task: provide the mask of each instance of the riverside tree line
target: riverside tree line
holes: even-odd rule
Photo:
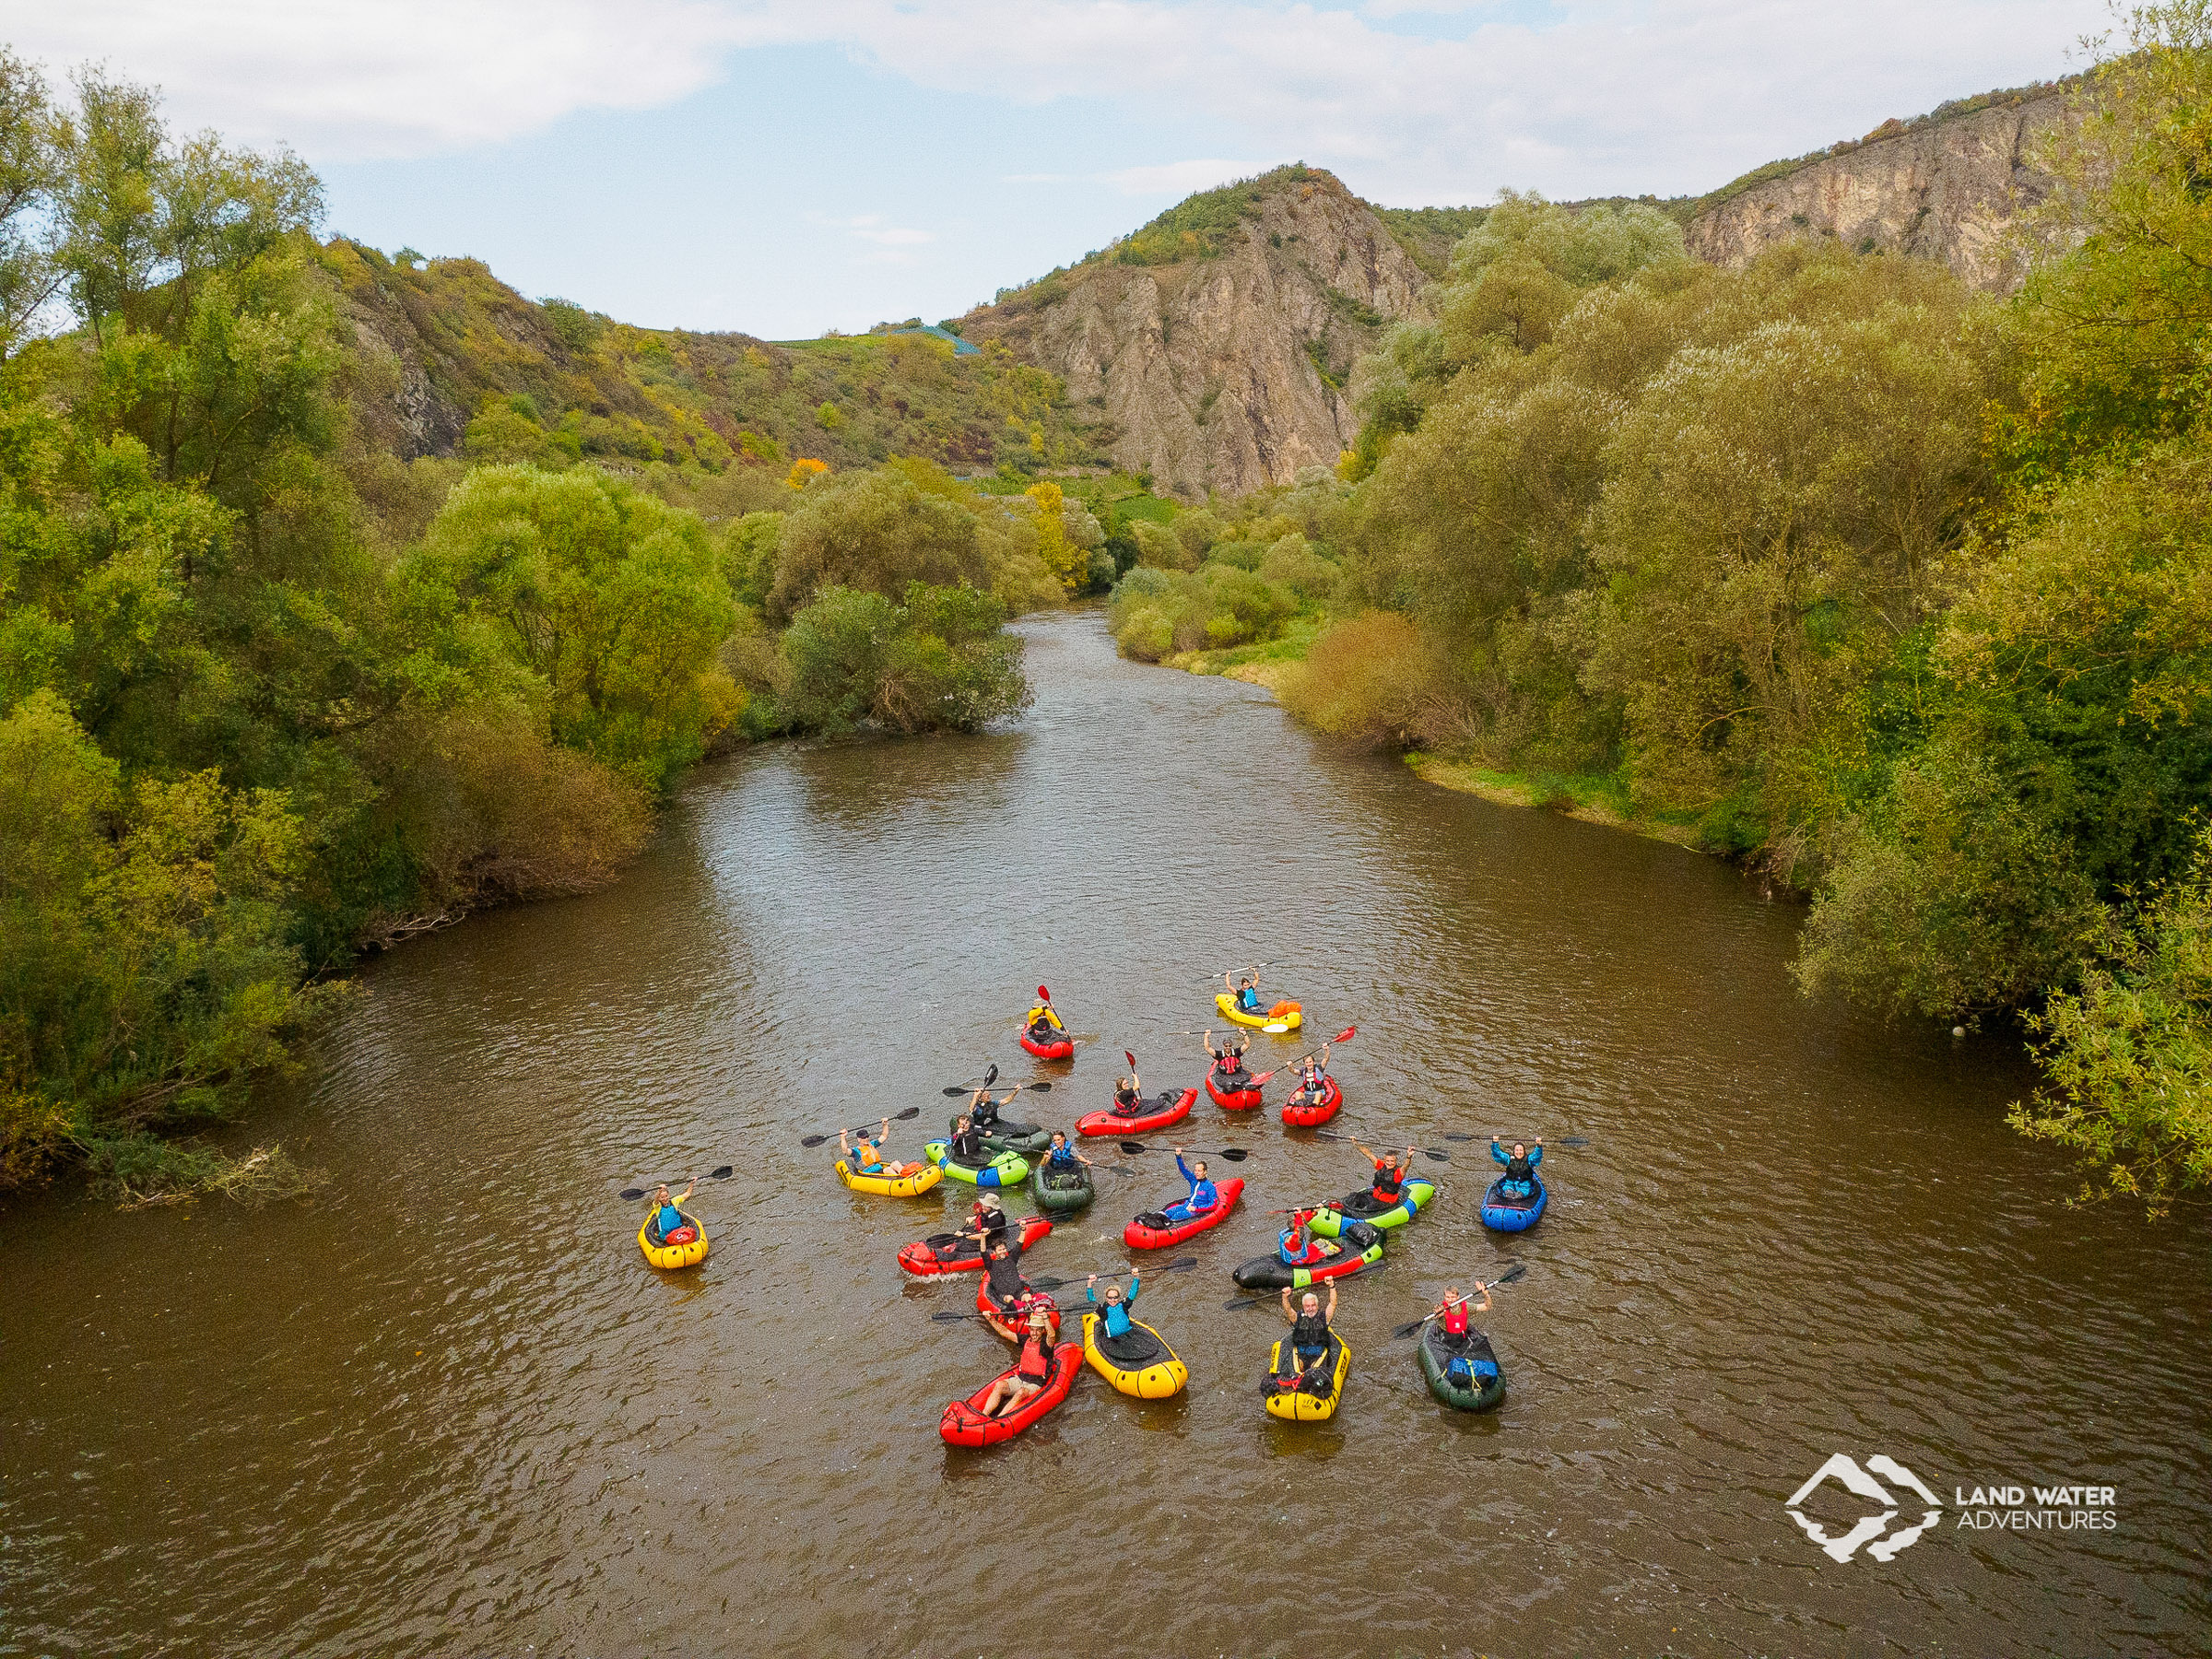
[[[361,437],[348,400],[366,369],[341,332],[335,273],[350,250],[319,245],[320,184],[299,159],[170,132],[149,90],[85,71],[63,98],[15,56],[0,53],[0,1190],[74,1159],[126,1200],[208,1189],[276,1191],[301,1177],[278,1155],[232,1161],[190,1138],[277,1065],[354,953],[498,899],[573,891],[606,880],[648,832],[656,801],[686,767],[721,744],[794,731],[969,729],[1026,705],[1030,692],[1005,618],[1081,588],[1099,575],[1100,526],[1050,485],[1006,501],[976,495],[926,462],[765,486],[778,505],[712,523],[602,465],[399,464]]]

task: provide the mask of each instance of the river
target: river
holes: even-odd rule
[[[2206,1225],[2063,1206],[2073,1177],[2000,1121],[2032,1080],[2009,1041],[1884,1026],[1796,995],[1785,971],[1800,914],[1724,865],[1668,845],[1445,792],[1301,733],[1255,688],[1118,663],[1094,612],[1028,623],[1036,708],[1007,731],[898,743],[769,747],[699,771],[637,865],[598,894],[491,913],[372,961],[297,1081],[245,1125],[333,1176],[311,1203],[111,1213],[62,1188],[0,1215],[0,1654],[604,1654],[2192,1653],[2212,1651],[2212,1368]],[[1336,1065],[1361,1139],[1448,1149],[1438,1204],[1390,1241],[1386,1272],[1346,1286],[1337,1322],[1355,1351],[1344,1407],[1327,1425],[1279,1424],[1259,1407],[1273,1311],[1225,1312],[1230,1266],[1267,1248],[1270,1207],[1357,1184],[1358,1154],[1250,1117],[1199,1104],[1193,1144],[1252,1147],[1245,1211],[1186,1248],[1202,1265],[1147,1287],[1141,1309],[1191,1364],[1183,1396],[1140,1406],[1087,1371],[1065,1407],[1006,1448],[948,1452],[936,1416],[1006,1363],[985,1330],[926,1316],[972,1306],[973,1280],[902,1283],[893,1253],[965,1204],[965,1187],[900,1204],[848,1194],[799,1136],[920,1103],[896,1149],[944,1125],[940,1088],[993,1058],[1027,1077],[1011,1024],[1041,980],[1088,1044],[1041,1107],[1056,1122],[1101,1103],[1125,1046],[1153,1083],[1199,1080],[1208,971],[1255,958],[1329,1030],[1359,1022]],[[1888,1561],[1816,1549],[1783,1503],[1831,1454],[1897,1459],[1940,1499],[1939,1523]],[[1526,1262],[1487,1320],[1510,1390],[1492,1415],[1441,1409],[1390,1333],[1441,1289]],[[702,1268],[665,1277],[641,1264],[623,1184],[735,1162],[695,1203],[715,1241]],[[1514,1240],[1478,1226],[1488,1150],[1441,1135],[1586,1135],[1549,1155],[1550,1214]],[[1034,1274],[1122,1262],[1121,1221],[1174,1194],[1171,1162],[1154,1152],[1031,1253]],[[1980,1528],[1976,1487],[2110,1486],[2094,1527]],[[1833,1536],[1871,1506],[1831,1485],[1805,1507]]]

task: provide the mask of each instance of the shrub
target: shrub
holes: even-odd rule
[[[1277,688],[1280,700],[1295,717],[1325,732],[1376,747],[1406,747],[1420,739],[1425,704],[1436,682],[1431,655],[1412,620],[1397,611],[1373,611],[1335,624],[1317,637],[1304,663],[1293,666]]]

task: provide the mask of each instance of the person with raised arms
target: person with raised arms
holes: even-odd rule
[[[1296,1063],[1298,1082],[1291,1098],[1293,1103],[1319,1103],[1326,1093],[1326,1069],[1333,1043],[1325,1043],[1318,1060],[1310,1052]]]
[[[1185,1165],[1182,1156],[1183,1148],[1179,1146],[1174,1148],[1177,1169],[1190,1185],[1190,1192],[1186,1199],[1169,1205],[1161,1212],[1170,1226],[1179,1225],[1212,1211],[1219,1201],[1218,1190],[1207,1175],[1207,1165],[1204,1159],[1197,1160],[1194,1167]]]
[[[1325,1310],[1319,1297],[1311,1290],[1306,1291],[1294,1310],[1289,1287],[1281,1291],[1281,1308],[1291,1327],[1289,1342],[1295,1359],[1296,1371],[1288,1377],[1277,1376],[1286,1386],[1301,1381],[1328,1353],[1333,1317],[1337,1306],[1337,1287],[1333,1279],[1328,1285]]]
[[[1209,1029],[1203,1033],[1204,1046],[1212,1058],[1219,1085],[1223,1089],[1234,1092],[1250,1088],[1250,1075],[1242,1058],[1251,1041],[1248,1035],[1233,1041],[1226,1039],[1222,1047],[1216,1049],[1211,1041],[1211,1033]]]
[[[887,1137],[889,1119],[886,1117],[880,1123],[877,1135],[871,1137],[862,1129],[839,1132],[839,1156],[855,1174],[896,1180],[921,1172],[926,1166],[920,1162],[887,1164],[881,1155],[881,1148]]]
[[[1141,1286],[1141,1271],[1132,1268],[1129,1287],[1125,1294],[1118,1284],[1109,1284],[1101,1299],[1097,1290],[1098,1274],[1088,1275],[1086,1285],[1086,1301],[1101,1306],[1107,1338],[1111,1339],[1127,1335],[1131,1329],[1130,1309],[1138,1296]]]
[[[1230,972],[1223,973],[1224,982],[1238,1008],[1244,1013],[1254,1015],[1263,1013],[1258,988],[1260,982],[1259,971],[1254,967],[1241,977]]]
[[[1478,1386],[1471,1352],[1471,1312],[1488,1312],[1493,1306],[1487,1284],[1477,1279],[1473,1292],[1481,1298],[1480,1305],[1470,1310],[1469,1300],[1455,1288],[1448,1288],[1430,1317],[1441,1321],[1441,1342],[1451,1354],[1445,1364],[1445,1378],[1459,1388],[1471,1389]]]
[[[1543,1141],[1540,1135],[1530,1145],[1513,1142],[1510,1157],[1502,1148],[1499,1139],[1494,1134],[1491,1144],[1491,1157],[1505,1169],[1502,1189],[1506,1195],[1518,1198],[1529,1198],[1534,1193],[1535,1171],[1542,1159]]]
[[[1369,1159],[1375,1169],[1370,1194],[1378,1205],[1387,1206],[1400,1203],[1404,1197],[1404,1184],[1409,1171],[1410,1159],[1418,1148],[1410,1145],[1400,1154],[1377,1155],[1355,1140],[1355,1148]]]

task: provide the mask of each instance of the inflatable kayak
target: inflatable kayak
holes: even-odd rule
[[[1180,1392],[1188,1382],[1188,1368],[1151,1326],[1132,1319],[1130,1332],[1120,1337],[1105,1336],[1103,1315],[1086,1312],[1082,1324],[1083,1352],[1089,1364],[1119,1392],[1141,1399],[1166,1399]]]
[[[1065,1399],[1083,1363],[1083,1348],[1072,1342],[1056,1345],[1052,1352],[1052,1369],[1043,1388],[1018,1407],[1001,1417],[987,1417],[982,1408],[994,1383],[987,1383],[969,1397],[948,1403],[940,1418],[939,1433],[948,1444],[976,1448],[1000,1443],[1019,1434],[1049,1414]],[[994,1382],[1016,1374],[1012,1368]]]
[[[1055,1017],[1050,1017],[1051,1030],[1043,1036],[1033,1035],[1033,1029],[1043,1010],[1033,1006],[1018,1037],[1020,1046],[1035,1057],[1047,1060],[1064,1060],[1072,1058],[1075,1048],[1074,1041]]]
[[[1271,1009],[1249,1013],[1241,1008],[1230,994],[1226,992],[1216,994],[1214,1000],[1224,1017],[1240,1025],[1257,1028],[1276,1035],[1300,1029],[1302,1024],[1302,1012],[1294,1006],[1278,1015]]]
[[[1313,1127],[1326,1123],[1341,1107],[1343,1097],[1341,1088],[1334,1076],[1324,1073],[1324,1093],[1318,1101],[1309,1100],[1301,1092],[1295,1092],[1282,1108],[1281,1118],[1286,1124],[1296,1127]]]
[[[1000,1312],[990,1295],[987,1282],[979,1284],[975,1305],[987,1326],[1002,1338],[1018,1345],[1026,1338],[1026,1312],[1016,1316],[1021,1324],[1010,1323]],[[1048,1311],[1048,1324],[1053,1342],[1058,1342],[1061,1327],[1062,1316],[1057,1305],[1039,1293]]]
[[[1218,1066],[1209,1068],[1205,1080],[1205,1087],[1209,1097],[1224,1109],[1240,1111],[1258,1109],[1264,1104],[1262,1088],[1252,1085],[1253,1074],[1246,1070],[1225,1074]],[[1225,1078],[1242,1077],[1248,1087],[1225,1087]]]
[[[1357,1273],[1361,1267],[1382,1259],[1383,1236],[1366,1222],[1345,1222],[1338,1253],[1304,1265],[1292,1266],[1281,1261],[1280,1253],[1245,1262],[1231,1271],[1237,1285],[1247,1289],[1302,1289],[1309,1286]]]
[[[1165,1089],[1148,1101],[1139,1101],[1137,1112],[1125,1115],[1114,1107],[1088,1113],[1078,1118],[1075,1126],[1079,1135],[1096,1137],[1135,1135],[1168,1127],[1189,1116],[1198,1092],[1194,1087],[1180,1090]]]
[[[924,1277],[981,1270],[985,1263],[976,1239],[946,1233],[903,1245],[898,1253],[899,1265],[908,1273]],[[1047,1218],[1033,1216],[1021,1218],[1018,1224],[1018,1243],[1023,1252],[1051,1232],[1053,1224]]]
[[[1312,1222],[1312,1230],[1325,1237],[1337,1237],[1340,1224],[1361,1223],[1384,1230],[1404,1225],[1432,1199],[1436,1190],[1433,1182],[1418,1178],[1406,1178],[1402,1184],[1403,1196],[1395,1203],[1386,1205],[1375,1198],[1371,1189],[1362,1189],[1316,1212]]]
[[[943,1172],[956,1180],[982,1187],[1002,1188],[1018,1185],[1027,1178],[1030,1167],[1027,1159],[1018,1152],[1001,1152],[990,1163],[979,1169],[950,1159],[947,1141],[925,1142],[923,1151],[924,1158],[936,1164]]]
[[[1065,1215],[1087,1206],[1095,1198],[1095,1186],[1089,1168],[1079,1162],[1067,1166],[1055,1166],[1047,1159],[1038,1163],[1030,1176],[1031,1197],[1040,1210],[1055,1215]]]
[[[640,1227],[638,1242],[648,1263],[656,1268],[672,1270],[695,1265],[705,1258],[710,1249],[708,1238],[695,1218],[687,1212],[682,1215],[692,1236],[689,1240],[663,1243],[654,1243],[650,1233],[650,1219]],[[677,1229],[679,1234],[687,1230]]]
[[[995,1126],[982,1132],[982,1141],[986,1149],[995,1154],[1017,1152],[1030,1159],[1049,1148],[1052,1130],[1040,1125],[1001,1119]],[[959,1120],[957,1116],[949,1121],[948,1127],[956,1131]]]
[[[918,1172],[894,1177],[856,1173],[847,1161],[841,1159],[835,1165],[836,1171],[845,1185],[855,1191],[889,1197],[912,1197],[927,1193],[943,1180],[943,1171],[933,1164],[924,1165]]]
[[[1547,1201],[1547,1192],[1540,1177],[1533,1180],[1534,1194],[1526,1198],[1505,1195],[1502,1190],[1505,1178],[1501,1177],[1487,1190],[1480,1207],[1480,1216],[1483,1225],[1494,1230],[1513,1232],[1527,1230],[1542,1216]]]
[[[1305,1382],[1294,1387],[1283,1387],[1284,1382],[1298,1373],[1297,1360],[1288,1336],[1275,1343],[1265,1390],[1265,1409],[1269,1414],[1288,1420],[1306,1422],[1325,1420],[1335,1414],[1342,1395],[1349,1362],[1348,1346],[1332,1330],[1327,1351]]]
[[[1132,1249],[1157,1250],[1177,1244],[1224,1221],[1234,1207],[1245,1184],[1241,1178],[1231,1178],[1217,1182],[1217,1202],[1212,1209],[1182,1222],[1155,1224],[1154,1218],[1162,1218],[1163,1212],[1150,1212],[1132,1219],[1124,1230],[1124,1245]]]
[[[1438,1322],[1432,1322],[1423,1332],[1418,1352],[1419,1368],[1430,1391],[1440,1403],[1463,1411],[1482,1411],[1496,1407],[1505,1395],[1505,1384],[1488,1337],[1472,1330],[1464,1340],[1465,1346],[1455,1346]],[[1449,1370],[1453,1360],[1465,1360],[1472,1375],[1454,1378]]]

